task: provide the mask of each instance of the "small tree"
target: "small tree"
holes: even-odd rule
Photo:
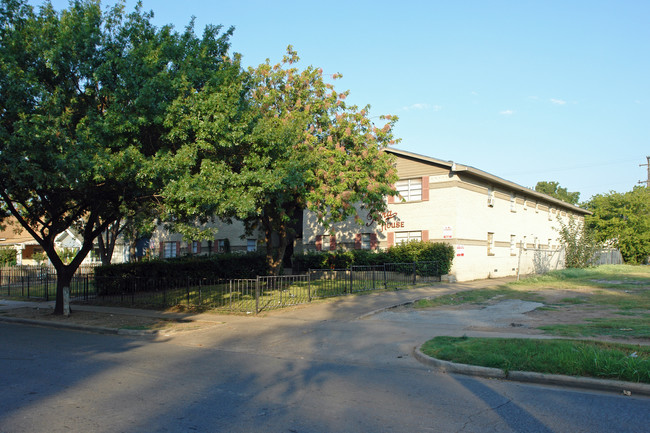
[[[17,252],[14,248],[10,247],[0,247],[0,266],[15,266],[17,262],[16,256]]]
[[[557,219],[560,225],[559,232],[559,240],[565,249],[565,266],[568,268],[585,268],[592,264],[597,249],[597,245],[591,232],[587,230],[586,226],[571,216],[566,223],[561,219]]]
[[[244,222],[249,233],[259,230],[264,234],[269,268],[275,273],[279,273],[287,246],[294,240],[305,208],[313,211],[324,225],[351,217],[361,221],[357,211],[361,208],[375,220],[380,220],[386,205],[385,196],[397,194],[391,186],[397,179],[391,156],[382,150],[394,142],[392,132],[397,118],[393,116],[379,116],[382,126],[375,126],[369,115],[369,107],[360,108],[345,102],[348,92],[336,93],[333,85],[325,81],[322,69],[310,66],[301,71],[295,65],[300,59],[295,51],[289,46],[281,64],[271,65],[269,61],[249,70],[246,79],[232,80],[225,86],[209,88],[190,94],[176,105],[167,120],[175,137],[192,140],[194,151],[177,155],[169,166],[188,164],[191,168],[185,178],[168,185],[164,193],[170,208],[185,215],[180,217],[214,215],[226,220],[236,218]]]

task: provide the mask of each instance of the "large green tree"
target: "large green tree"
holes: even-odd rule
[[[152,13],[142,13],[139,6],[128,15],[121,3],[103,12],[99,0],[72,1],[68,9],[57,13],[48,1],[37,12],[24,0],[0,0],[0,194],[4,216],[12,214],[44,249],[57,272],[57,289],[55,313],[63,313],[63,288],[68,286],[75,271],[90,251],[95,239],[129,210],[138,209],[144,201],[161,200],[161,191],[175,171],[159,165],[162,155],[182,152],[184,143],[173,138],[164,122],[168,108],[175,101],[208,86],[217,87],[222,80],[223,70],[240,68],[225,60],[230,31],[220,35],[220,27],[207,27],[201,39],[195,36],[191,23],[181,34],[168,27],[156,28],[151,23]],[[68,265],[63,262],[54,249],[55,237],[74,226],[83,237],[83,245]]]
[[[304,209],[315,211],[321,223],[327,224],[353,217],[359,221],[368,215],[379,221],[386,205],[385,195],[396,194],[391,186],[397,179],[392,160],[382,149],[394,142],[392,130],[397,117],[379,116],[382,125],[376,127],[369,115],[369,106],[361,108],[345,103],[348,92],[337,93],[332,84],[325,81],[322,70],[311,66],[300,70],[296,65],[300,58],[290,46],[281,63],[272,66],[269,61],[249,70],[246,78],[216,89],[208,89],[189,96],[168,120],[180,138],[194,140],[196,147],[189,164],[200,166],[200,170],[183,181],[171,184],[165,193],[168,198],[177,197],[177,203],[189,213],[203,214],[208,209],[216,215],[225,219],[236,218],[245,222],[248,231],[260,230],[264,233],[269,267],[274,272],[279,272],[287,245],[293,240]]]
[[[596,239],[619,249],[626,263],[645,263],[650,255],[650,188],[637,186],[631,191],[623,193],[612,192],[595,196],[586,204],[586,208],[592,211],[593,215],[587,217],[586,223],[595,233]]]
[[[558,182],[552,181],[538,181],[535,187],[535,191],[543,193],[551,196],[571,204],[576,205],[578,204],[580,196],[580,192],[570,192],[565,188],[561,187]]]

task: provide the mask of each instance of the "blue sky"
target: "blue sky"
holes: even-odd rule
[[[392,114],[400,117],[395,133],[401,140],[397,148],[475,167],[531,188],[540,180],[557,181],[570,191],[580,191],[582,200],[611,191],[627,192],[647,176],[645,164],[650,152],[650,2],[637,0],[441,1],[275,1],[143,0],[144,10],[154,10],[156,25],[172,24],[181,31],[194,15],[198,34],[209,23],[236,27],[231,50],[242,54],[244,65],[256,65],[268,58],[279,61],[290,43],[298,52],[304,65],[321,66],[326,74],[341,73],[343,78],[335,82],[338,91],[351,90],[348,102],[371,106],[370,115]],[[57,10],[68,6],[68,0],[52,1]],[[127,10],[132,10],[135,1],[127,0]]]

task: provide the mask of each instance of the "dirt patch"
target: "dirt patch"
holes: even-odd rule
[[[145,330],[172,331],[192,330],[201,328],[207,326],[211,324],[201,322],[173,320],[122,314],[115,314],[74,310],[70,316],[56,315],[52,314],[53,309],[43,308],[23,307],[0,312],[1,316],[44,321],[48,321],[103,328],[120,329]]]
[[[602,290],[598,288],[582,288],[569,290],[535,290],[536,294],[543,298],[544,306],[524,313],[518,316],[517,320],[508,324],[509,331],[526,335],[551,335],[537,328],[547,325],[562,325],[581,324],[587,322],[591,319],[621,319],[620,310],[612,306],[592,304],[589,303],[589,296]],[[504,297],[498,296],[486,302],[479,304],[468,303],[452,306],[443,306],[421,309],[433,311],[455,311],[459,312],[477,310],[481,310],[505,302]],[[599,336],[595,337],[579,337],[586,339],[592,339],[630,344],[650,345],[650,341],[645,338],[618,338],[606,336]],[[475,326],[469,325],[466,329],[478,330],[489,332],[502,332],[504,327],[485,325]],[[400,307],[395,311],[413,309],[413,306]]]

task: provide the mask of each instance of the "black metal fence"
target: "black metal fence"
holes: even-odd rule
[[[253,313],[307,303],[313,300],[366,291],[405,288],[409,286],[440,281],[437,262],[418,262],[416,263],[396,263],[374,266],[356,266],[346,269],[325,269],[309,270],[306,274],[281,276],[260,276],[254,279],[215,280],[195,278],[189,278],[172,280],[140,278],[96,278],[93,287],[95,295],[86,300],[94,304],[125,306],[141,308],[162,309],[180,305],[184,306]]]
[[[54,299],[56,294],[57,278],[55,269],[53,267],[41,266],[18,266],[14,267],[6,267],[0,268],[0,296],[42,299],[47,300]],[[81,266],[73,277],[70,285],[71,296],[76,297],[88,298],[92,296],[91,290],[93,284],[94,266]]]
[[[254,279],[222,279],[188,278],[179,279],[98,277],[87,274],[75,275],[71,285],[71,297],[74,301],[103,305],[155,309],[163,309],[175,306],[181,306],[253,313],[307,303],[313,300],[367,291],[405,288],[409,286],[440,281],[439,267],[436,262],[417,262],[413,263],[392,263],[374,266],[353,266],[347,269],[316,269],[300,275],[272,276],[260,276]],[[0,275],[0,295],[44,299],[53,299],[56,292],[56,274],[42,268],[21,272],[5,272]]]

